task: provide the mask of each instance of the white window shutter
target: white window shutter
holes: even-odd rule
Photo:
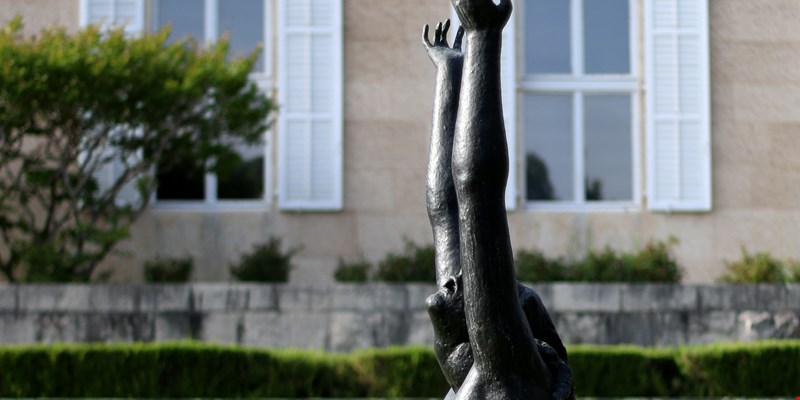
[[[708,0],[647,0],[646,16],[647,78],[647,112],[648,206],[653,211],[710,211],[712,205],[709,54],[708,29]]]
[[[509,173],[505,196],[506,210],[510,211],[517,208],[517,188],[518,182],[517,169],[519,161],[517,154],[517,109],[516,105],[517,95],[517,76],[516,69],[517,63],[516,56],[517,36],[515,18],[516,20],[516,8],[504,29],[502,38],[503,42],[501,57],[501,83],[504,119],[507,138],[509,161]],[[451,9],[451,19],[452,23],[451,36],[453,36],[461,24],[455,11]]]
[[[279,44],[279,169],[279,194],[280,208],[284,210],[340,210],[342,206],[343,167],[342,120],[342,56],[342,0],[281,0],[279,8],[280,37]]]
[[[144,0],[81,0],[80,21],[82,26],[89,25],[99,25],[105,28],[124,26],[125,31],[129,34],[133,35],[141,33],[144,29]]]

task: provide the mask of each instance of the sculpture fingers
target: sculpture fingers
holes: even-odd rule
[[[423,43],[426,48],[429,48],[433,46],[431,42],[429,40],[429,25],[425,24],[423,29],[422,38]]]
[[[459,27],[459,28],[456,34],[453,45],[453,49],[460,50],[461,50],[463,36],[465,31],[463,27]]]
[[[442,22],[439,22],[436,27],[434,34],[434,44],[435,46],[439,46],[441,45],[442,31],[443,26]]]
[[[447,19],[444,23],[442,31],[441,40],[441,44],[446,47],[449,47],[447,43],[447,36],[451,24],[450,19]]]

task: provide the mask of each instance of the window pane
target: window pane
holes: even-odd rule
[[[219,2],[219,20],[218,31],[221,35],[226,34],[230,35],[230,51],[232,56],[247,56],[260,45],[264,45],[264,0],[226,0]],[[264,66],[263,50],[256,61],[255,71],[264,71]]]
[[[573,170],[572,95],[527,95],[525,101],[526,153],[526,191],[528,200],[574,200]]]
[[[629,38],[630,30],[629,0],[584,0],[584,7],[585,73],[590,74],[630,74],[630,42]]]
[[[204,189],[205,173],[203,169],[193,163],[185,161],[178,161],[176,162],[170,162],[169,165],[163,164],[158,167],[157,182],[157,200],[204,200]]]
[[[262,144],[259,146],[238,146],[238,150],[241,156],[241,160],[226,171],[220,172],[217,177],[217,197],[220,199],[236,199],[240,200],[253,199],[263,199],[264,195],[264,148]]]
[[[169,40],[171,42],[191,36],[201,44],[205,39],[204,20],[204,0],[158,0],[155,11],[156,15],[156,24],[154,28],[157,30],[161,28],[165,25],[170,24],[172,28],[171,34]]]
[[[590,201],[609,200],[632,200],[632,136],[631,95],[587,95],[584,102],[585,108],[585,135],[586,199]]]
[[[549,73],[571,73],[570,41],[570,0],[530,0],[525,3],[525,46],[526,74]]]

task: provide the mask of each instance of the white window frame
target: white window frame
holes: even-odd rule
[[[152,208],[156,210],[209,211],[229,211],[260,210],[269,209],[272,204],[272,175],[273,171],[272,148],[274,129],[270,128],[263,135],[264,183],[263,198],[238,200],[218,199],[217,192],[217,176],[211,172],[204,175],[204,200],[181,200],[157,199],[157,192],[153,192],[152,203]],[[274,93],[273,56],[273,43],[275,24],[273,18],[274,0],[262,0],[264,4],[264,41],[263,45],[264,59],[264,71],[253,73],[249,77],[263,91],[271,95]],[[205,37],[201,39],[208,43],[214,43],[219,36],[218,27],[219,23],[218,8],[219,2],[224,0],[203,0],[205,11],[204,29]],[[154,25],[157,19],[155,2],[159,0],[154,0],[150,3],[152,7],[149,14],[150,18],[146,25],[152,29],[159,29]]]
[[[584,74],[583,2],[592,0],[562,0],[570,2],[570,35],[571,74],[545,74],[525,75],[525,50],[524,39],[516,42],[518,77],[517,94],[518,98],[517,115],[518,135],[520,142],[516,156],[519,161],[520,197],[525,208],[530,210],[575,212],[590,211],[638,211],[642,208],[641,161],[640,153],[641,145],[641,125],[643,108],[641,104],[643,83],[641,70],[640,47],[641,28],[639,0],[628,0],[630,20],[629,43],[630,75],[615,74],[589,75]],[[551,94],[572,95],[573,175],[573,182],[576,201],[532,201],[527,199],[526,180],[525,147],[526,131],[521,117],[526,94]],[[584,113],[583,100],[585,94],[593,95],[602,94],[629,94],[631,98],[631,123],[632,199],[628,201],[587,201],[585,196],[584,139]],[[525,28],[524,21],[518,21],[519,37],[525,38]],[[518,17],[524,20],[524,4],[518,3]]]

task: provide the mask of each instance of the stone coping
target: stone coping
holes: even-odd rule
[[[434,285],[369,283],[365,284],[249,284],[227,283],[192,283],[188,284],[48,284],[0,286],[0,311],[27,312],[119,312],[126,313],[265,311],[424,311],[424,301],[435,289]],[[587,284],[555,283],[530,285],[538,292],[551,312],[588,312],[615,313],[669,311],[744,311],[800,311],[800,285],[742,285],[618,284]]]

